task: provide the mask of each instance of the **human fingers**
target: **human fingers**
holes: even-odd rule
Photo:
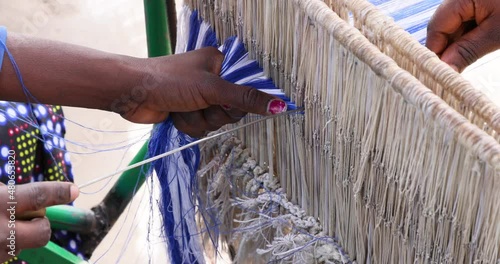
[[[75,184],[64,182],[36,182],[38,183],[33,183],[18,185],[16,188],[16,197],[17,207],[16,212],[21,213],[28,211],[35,211],[49,206],[61,204],[66,204],[75,200],[79,196],[79,191]]]
[[[428,24],[427,33],[427,39],[426,46],[432,51],[439,55],[444,51],[449,44],[450,36],[454,35],[461,28],[463,23],[474,19],[475,8],[472,0],[446,0],[439,6]]]
[[[207,71],[208,71],[216,75],[220,75],[221,71],[221,68],[224,60],[224,56],[222,52],[220,52],[217,48],[213,47],[206,47],[208,48],[204,48],[197,50],[196,56],[200,56],[199,57],[204,59],[206,63],[205,63]]]
[[[262,115],[270,115],[277,114],[287,111],[287,104],[282,100],[269,94],[263,92],[251,87],[238,85],[228,82],[220,78],[212,80],[210,88],[205,91],[210,105],[224,105],[236,108],[244,112]]]
[[[31,220],[35,218],[41,218],[45,217],[46,213],[46,208],[43,208],[36,211],[27,211],[17,214],[16,215],[16,219],[21,220]]]
[[[198,138],[205,136],[208,132],[217,130],[224,125],[231,123],[234,123],[240,120],[246,113],[240,111],[235,109],[231,109],[225,110],[218,106],[212,106],[206,109],[198,111],[188,112],[172,113],[172,119],[176,128],[181,131],[193,137]]]
[[[137,107],[132,110],[133,111],[128,111],[124,113],[121,115],[123,118],[135,123],[144,124],[150,124],[159,123],[167,119],[169,115],[169,112],[163,111],[153,110],[147,107]]]
[[[488,19],[471,31],[465,34],[455,42],[452,43],[446,48],[441,57],[442,60],[447,63],[455,69],[460,72],[465,68],[483,56],[499,48],[500,48],[500,22],[496,21],[493,19]]]
[[[217,129],[227,124],[235,123],[239,121],[244,117],[245,117],[247,113],[238,109],[238,108],[225,105],[223,106],[213,106],[203,110],[203,114],[206,121],[213,127],[217,127]]]
[[[49,220],[45,217],[41,218],[35,218],[29,221],[16,221],[15,233],[16,239],[16,248],[22,249],[43,247],[49,242],[51,235],[51,230]]]
[[[248,112],[263,115],[276,114],[286,111],[286,103],[279,99],[253,88],[237,85],[226,81],[219,77],[224,59],[224,56],[217,48],[210,47],[190,52],[192,59],[185,60],[192,60],[189,65],[200,65],[205,70],[213,74],[211,78],[207,76],[199,87],[200,92],[205,95],[204,97],[208,98],[208,103],[212,105],[227,105],[244,112]]]
[[[213,47],[206,47],[199,49],[195,50],[184,53],[169,56],[168,60],[174,61],[178,68],[187,65],[191,67],[190,71],[200,70],[212,73],[219,76],[221,70],[222,64],[224,60],[224,55],[217,48]]]
[[[30,220],[34,218],[43,217],[45,217],[46,213],[46,208],[43,208],[36,211],[26,211],[22,213],[16,214],[16,219],[21,220]],[[0,182],[0,186],[7,186],[2,182]]]
[[[208,126],[203,120],[203,115],[201,109],[200,111],[173,113],[171,113],[171,117],[175,127],[180,131],[194,138],[200,138],[207,134],[210,130],[206,127]]]

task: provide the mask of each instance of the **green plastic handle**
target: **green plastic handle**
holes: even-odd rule
[[[33,249],[26,249],[21,251],[19,258],[29,263],[36,264],[81,264],[88,263],[65,249],[59,246],[52,242],[49,242],[45,247]]]

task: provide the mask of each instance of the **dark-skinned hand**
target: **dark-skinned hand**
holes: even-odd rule
[[[45,208],[49,206],[69,203],[75,200],[79,194],[78,188],[73,184],[65,182],[41,182],[37,183],[32,183],[15,185],[14,200],[10,199],[9,186],[0,183],[0,241],[4,241],[0,251],[0,263],[13,258],[11,249],[14,249],[14,255],[18,255],[22,249],[36,248],[44,246],[48,243],[51,235],[51,230],[49,221],[45,216]],[[15,239],[8,239],[12,234],[13,231]],[[14,241],[15,247],[10,246],[10,241]],[[17,204],[7,204],[13,201],[17,202]]]
[[[459,72],[463,71],[467,67],[478,59],[487,54],[500,48],[500,0],[445,0],[438,8],[431,20],[428,26],[427,41],[427,47],[434,52],[439,55],[442,60]]]
[[[214,48],[205,48],[191,52],[146,60],[150,69],[151,79],[155,81],[148,93],[146,99],[122,115],[125,118],[133,122],[142,123],[154,123],[163,121],[170,113],[176,127],[181,131],[195,137],[200,137],[211,131],[216,130],[225,124],[237,122],[249,112],[262,115],[267,115],[280,113],[286,110],[286,104],[281,100],[250,87],[236,85],[226,81],[219,77],[222,64],[224,58],[223,54]]]
[[[73,106],[106,110],[118,113],[130,121],[138,123],[161,123],[171,114],[175,125],[178,129],[192,136],[199,137],[224,125],[238,121],[248,112],[263,115],[277,114],[286,110],[286,104],[282,100],[249,87],[240,86],[225,81],[219,76],[224,55],[215,48],[211,47],[176,55],[153,58],[138,58],[108,53],[74,45],[10,33],[7,39],[7,46],[15,59],[23,78],[24,83],[34,97],[41,102],[49,104]],[[0,74],[0,100],[25,102],[27,99],[15,70],[9,58],[5,56],[2,70]]]

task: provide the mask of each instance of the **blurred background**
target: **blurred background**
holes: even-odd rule
[[[58,0],[41,0],[37,1],[23,0],[0,0],[0,25],[6,25],[10,31],[48,39],[62,41],[85,46],[105,51],[138,57],[147,57],[143,2],[135,0],[107,1],[90,0],[82,1]],[[150,204],[149,195],[142,189],[132,204],[99,247],[91,260],[100,263],[146,263],[149,259],[154,263],[166,263],[163,243],[158,236],[159,229],[148,230],[148,221],[150,221]],[[102,144],[132,140],[136,140],[140,136],[146,134],[150,126],[140,126],[126,121],[116,114],[94,110],[65,107],[66,118],[91,129],[84,129],[70,122],[66,122],[68,139],[86,144]],[[95,178],[106,175],[126,166],[142,144],[137,144],[127,149],[90,155],[71,155],[76,184],[85,183]],[[465,71],[463,75],[500,105],[500,52],[496,52],[480,60]],[[84,188],[75,206],[90,208],[100,202],[116,179],[112,179],[109,184],[107,181]],[[80,147],[68,144],[69,150],[75,152],[85,151]],[[93,130],[120,131],[132,131],[127,133],[102,133]],[[154,233],[151,240],[147,241],[148,232]],[[178,2],[177,7],[182,6]]]
[[[132,0],[108,1],[87,0],[83,1],[57,0],[41,0],[37,1],[23,0],[0,0],[0,25],[6,26],[10,32],[15,32],[53,40],[63,41],[104,51],[137,57],[147,57],[143,1]],[[159,229],[148,231],[148,223],[150,219],[150,203],[147,187],[143,188],[136,196],[133,202],[95,252],[91,260],[100,263],[147,263],[149,259],[154,263],[167,263],[163,244],[158,236]],[[66,122],[67,133],[65,138],[87,145],[96,145],[114,142],[137,141],[140,136],[147,134],[151,126],[137,125],[124,120],[118,114],[95,110],[64,107],[65,115],[70,122]],[[108,174],[126,166],[143,144],[139,143],[126,149],[89,155],[71,155],[75,180],[78,185]],[[109,190],[116,178],[83,188],[75,205],[84,208],[91,208],[100,202]],[[86,152],[84,148],[67,143],[69,152]],[[117,131],[132,131],[127,133],[103,133],[94,130]],[[148,232],[157,234],[150,237],[151,241],[147,241]],[[92,129],[81,128],[81,125]]]

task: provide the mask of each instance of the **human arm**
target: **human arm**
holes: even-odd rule
[[[192,135],[199,136],[203,131],[212,130],[225,123],[235,122],[247,112],[265,115],[275,113],[277,103],[284,104],[282,101],[251,88],[235,85],[225,81],[219,77],[223,55],[213,47],[177,55],[146,59],[136,58],[108,53],[74,45],[52,41],[33,38],[10,33],[6,43],[20,69],[25,85],[38,101],[45,103],[98,109],[116,112],[132,122],[143,123],[157,123],[162,121],[172,112],[188,114],[192,112],[212,114],[196,124],[195,129],[186,122],[176,122],[177,128]],[[10,61],[6,56],[0,75],[0,99],[5,100],[26,102],[26,97]],[[230,106],[232,110],[225,110],[221,105]]]
[[[437,9],[428,26],[427,41],[427,47],[440,56],[442,60],[460,72],[466,67],[481,57],[488,53],[500,48],[500,0],[445,0]]]

